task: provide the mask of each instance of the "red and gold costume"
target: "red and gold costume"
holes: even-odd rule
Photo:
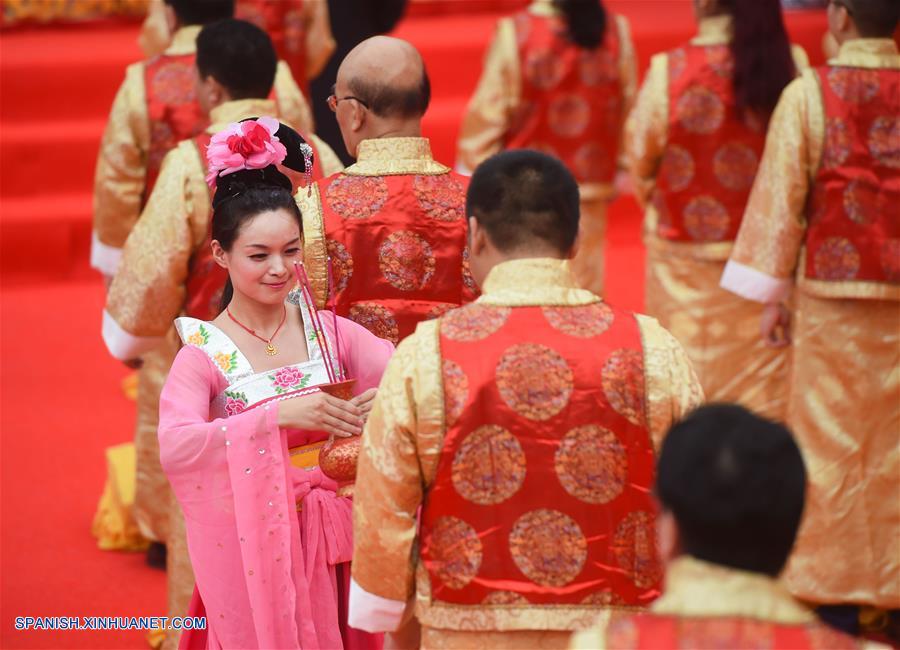
[[[856,603],[888,609],[900,608],[900,399],[900,112],[900,55],[891,39],[855,39],[842,44],[839,55],[824,67],[807,72],[786,89],[772,118],[765,152],[736,244],[722,279],[722,286],[750,300],[771,303],[785,300],[794,288],[793,352],[787,421],[797,436],[807,465],[810,486],[804,519],[785,579],[794,596],[817,603]]]
[[[386,372],[364,434],[355,493],[355,545],[350,620],[357,628],[397,630],[407,601],[415,597],[415,614],[422,627],[422,647],[533,647],[545,642],[562,648],[570,631],[587,626],[604,608],[641,608],[659,595],[662,570],[655,553],[655,511],[650,492],[654,474],[655,449],[670,425],[702,400],[702,392],[680,346],[654,320],[610,307],[594,294],[577,288],[563,260],[530,259],[505,262],[491,270],[478,301],[419,325],[415,333],[401,343]],[[417,533],[417,510],[421,504],[421,526]]]
[[[602,45],[595,50],[582,49],[566,39],[564,19],[550,0],[536,0],[526,11],[499,21],[493,43],[488,51],[481,79],[464,117],[458,148],[458,169],[470,173],[481,161],[504,149],[528,148],[544,151],[561,159],[579,182],[581,198],[581,236],[579,252],[572,262],[573,272],[582,287],[601,295],[603,284],[606,203],[615,196],[614,179],[618,163],[622,128],[636,89],[636,59],[626,18],[610,14]]]
[[[478,292],[466,266],[467,221],[464,208],[468,179],[433,160],[427,138],[382,138],[362,141],[358,147],[358,161],[342,172],[316,182],[311,193],[302,188],[296,197],[304,217],[304,259],[317,302],[323,306],[326,295],[334,296],[338,315],[347,317],[395,344],[413,332],[417,323],[473,300]],[[330,256],[333,267],[332,287],[328,285],[327,261]]]
[[[859,641],[834,630],[818,620],[814,613],[793,599],[778,581],[765,575],[738,570],[684,556],[672,562],[666,572],[665,594],[651,605],[649,612],[636,614],[615,614],[601,619],[590,628],[573,636],[569,646],[570,650],[663,650],[681,648],[777,648],[795,650],[859,650],[884,646]]]
[[[236,0],[234,17],[254,23],[269,34],[280,59],[287,63],[294,77],[303,89],[306,96],[309,81],[317,76],[328,61],[336,46],[331,32],[327,1],[321,0]],[[162,52],[172,40],[165,17],[163,0],[150,0],[146,18],[142,26],[139,42],[145,54],[149,57]]]
[[[645,207],[645,241],[647,248],[646,311],[655,317],[685,345],[709,400],[739,402],[768,417],[783,418],[789,356],[786,351],[767,348],[758,336],[760,307],[739,300],[717,285],[739,226],[765,141],[765,124],[751,115],[742,116],[737,108],[732,87],[733,60],[729,48],[731,16],[719,16],[700,20],[698,36],[682,47],[654,56],[626,128],[626,149],[638,199]],[[797,47],[793,48],[797,68],[805,66],[806,55]]]
[[[142,358],[138,402],[139,414],[135,445],[137,457],[137,486],[133,511],[140,523],[140,512],[151,509],[160,525],[165,526],[168,550],[170,613],[183,616],[194,587],[184,539],[184,524],[159,463],[157,433],[159,394],[180,343],[171,323],[184,312],[198,318],[210,319],[218,313],[217,305],[226,277],[212,261],[208,253],[210,220],[212,213],[210,191],[205,181],[206,167],[204,146],[210,135],[232,123],[250,117],[278,114],[273,100],[249,99],[224,103],[212,110],[206,134],[180,142],[165,158],[156,186],[136,226],[128,238],[119,268],[111,285],[103,318],[103,336],[112,355],[122,359]],[[317,136],[306,136],[317,160],[316,172],[340,170],[340,160]],[[133,479],[125,467],[112,465],[110,480],[121,484]],[[103,540],[112,532],[99,527],[95,532]],[[107,501],[101,501],[100,510],[111,507]]]
[[[94,196],[94,233],[91,252],[91,265],[109,278],[115,273],[125,241],[138,219],[151,193],[165,155],[181,141],[201,133],[210,123],[195,100],[196,69],[195,64],[196,42],[201,26],[188,26],[178,30],[164,52],[145,61],[130,65],[114,101],[100,147],[95,175]],[[309,106],[286,64],[280,61],[277,68],[272,94],[283,120],[299,131],[312,132],[312,120]]]

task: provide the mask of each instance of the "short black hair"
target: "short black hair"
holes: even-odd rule
[[[579,225],[579,190],[574,177],[558,159],[538,151],[522,149],[499,153],[487,159],[478,166],[471,179],[466,198],[466,215],[474,217],[485,230],[493,244],[501,251],[510,252],[540,242],[548,244],[561,254],[569,253],[575,241]]]
[[[390,86],[377,80],[355,77],[349,80],[348,85],[351,94],[366,105],[375,115],[382,117],[416,118],[424,115],[430,103],[431,91],[430,80],[423,63],[421,76],[418,84],[405,88]]]
[[[235,9],[235,0],[165,0],[166,4],[172,7],[181,25],[204,25],[221,19],[233,17]]]
[[[197,37],[196,65],[202,78],[212,77],[225,87],[232,99],[266,98],[271,91],[276,72],[277,56],[271,40],[265,31],[246,21],[230,18],[206,25]]]
[[[842,0],[841,2],[848,10],[860,36],[870,38],[888,38],[892,37],[900,20],[900,0]]]
[[[794,543],[804,507],[806,472],[801,453],[790,432],[784,425],[763,418],[738,405],[712,404],[698,408],[671,429],[664,441],[658,463],[656,493],[663,507],[675,516],[683,550],[698,559],[738,569],[775,576],[784,568]]]

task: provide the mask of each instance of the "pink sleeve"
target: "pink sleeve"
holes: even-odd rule
[[[350,377],[357,380],[354,392],[359,394],[370,388],[378,386],[388,362],[394,351],[394,345],[389,341],[378,337],[362,326],[348,319],[337,317],[342,361]],[[331,313],[321,311],[323,325],[332,337],[334,327]]]
[[[224,386],[224,380],[203,352],[193,346],[185,346],[178,352],[161,394],[158,431],[161,465],[168,476],[189,473],[220,463],[225,463],[225,446],[229,427],[260,432],[277,430],[278,407],[276,403],[224,418],[210,419],[210,402]]]

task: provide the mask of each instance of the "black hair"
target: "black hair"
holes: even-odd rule
[[[422,73],[418,84],[410,87],[402,88],[390,86],[378,80],[355,77],[349,80],[348,85],[351,94],[366,105],[376,116],[385,117],[416,118],[424,115],[430,103],[431,93],[430,80],[423,62]]]
[[[227,90],[232,99],[265,98],[270,94],[276,73],[277,57],[271,40],[265,31],[246,21],[229,18],[206,25],[197,37],[196,65],[201,77],[212,77]]]
[[[290,179],[273,165],[260,169],[244,169],[216,178],[216,189],[212,201],[213,213],[210,236],[212,240],[217,240],[224,251],[230,251],[242,228],[255,217],[263,212],[284,209],[293,215],[302,230],[302,216],[293,194],[293,185]],[[281,164],[296,171],[304,171],[306,167],[305,150],[309,156],[310,166],[314,160],[311,151],[301,136],[288,126],[281,124],[275,134],[288,152]],[[220,311],[225,309],[233,297],[233,287],[229,277],[224,287],[220,303]]]
[[[806,473],[801,453],[790,432],[784,425],[764,419],[737,405],[712,404],[701,407],[671,428],[663,444],[658,463],[656,492],[664,508],[672,512],[676,520],[683,550],[698,559],[738,569],[775,576],[784,568],[794,543],[804,506]]]
[[[166,4],[172,7],[180,24],[184,26],[191,25],[204,25],[219,20],[233,17],[235,9],[235,0],[165,0]]]
[[[526,248],[538,241],[548,244],[561,254],[569,253],[578,234],[579,218],[579,190],[574,177],[558,159],[537,151],[524,149],[503,152],[488,158],[477,167],[471,179],[466,198],[466,215],[475,217],[496,247],[505,252]]]
[[[567,28],[567,39],[583,49],[594,50],[601,46],[607,29],[608,15],[600,0],[554,0],[554,5],[564,16]]]
[[[790,44],[783,18],[781,0],[720,0],[720,6],[732,16],[732,33],[730,49],[734,63],[732,85],[738,109],[741,113],[749,112],[767,122],[779,99],[782,91],[797,75]]]
[[[900,3],[896,0],[842,0],[838,3],[844,5],[850,14],[851,18],[861,37],[868,38],[888,38],[892,37],[900,21]]]

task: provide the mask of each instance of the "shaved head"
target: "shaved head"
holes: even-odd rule
[[[344,86],[376,115],[380,117],[405,118],[419,118],[426,112],[430,99],[430,84],[421,55],[411,44],[403,40],[386,36],[375,36],[360,43],[346,56],[338,71],[337,86]]]

